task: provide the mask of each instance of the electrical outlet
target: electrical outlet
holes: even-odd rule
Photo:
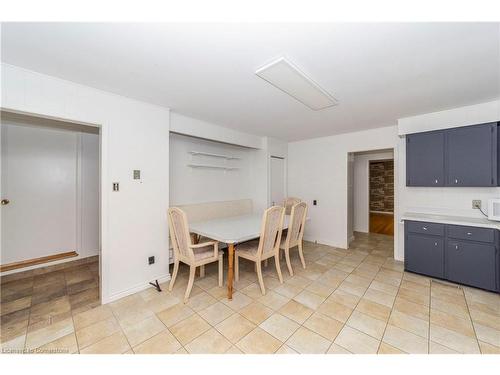
[[[482,204],[481,200],[472,200],[472,208],[475,209],[481,209],[481,204]]]
[[[313,205],[316,206],[317,204],[317,200],[313,200]]]
[[[150,256],[149,258],[148,256],[148,264],[151,265],[155,263],[155,258],[154,256]]]

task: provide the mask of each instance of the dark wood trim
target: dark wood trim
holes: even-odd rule
[[[47,256],[36,258],[11,263],[3,265],[0,265],[0,272],[4,272],[16,269],[23,268],[35,265],[52,262],[63,259],[70,258],[78,256],[78,254],[74,250],[69,252],[65,252]]]

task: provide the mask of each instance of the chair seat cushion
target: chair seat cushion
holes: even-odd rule
[[[245,242],[241,244],[237,245],[236,250],[237,254],[240,255],[245,256],[249,256],[253,258],[257,256],[258,247],[259,245],[259,241],[257,240],[252,240],[254,241]]]
[[[195,261],[197,262],[200,261],[210,258],[214,258],[214,247],[213,245],[209,245],[204,247],[193,249]]]

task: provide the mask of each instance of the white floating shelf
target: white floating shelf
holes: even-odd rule
[[[235,160],[240,159],[239,157],[235,157],[235,156],[219,154],[203,152],[199,151],[189,151],[190,154],[195,155],[210,156],[208,157],[222,158],[228,160]]]
[[[199,164],[187,164],[189,167],[194,168],[216,169],[220,169],[228,171],[229,170],[236,170],[240,168],[235,167],[222,166],[218,165]]]

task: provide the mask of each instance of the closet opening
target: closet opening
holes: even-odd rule
[[[76,310],[83,311],[101,304],[100,291],[101,282],[100,261],[101,248],[100,217],[100,127],[92,126],[9,112],[1,111],[1,253],[0,264],[2,296],[2,304],[9,302],[20,309],[9,314],[24,314],[29,318],[27,325],[42,324],[47,320],[63,319]],[[35,308],[37,314],[29,314]],[[21,303],[30,300],[29,304]]]

